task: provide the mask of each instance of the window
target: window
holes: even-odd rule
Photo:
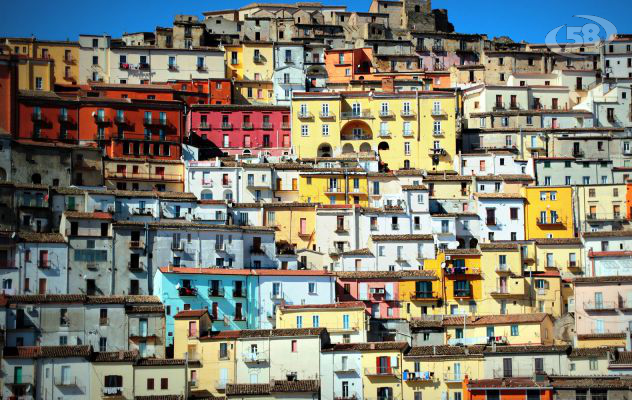
[[[318,328],[319,326],[319,317],[318,315],[314,315],[312,318],[312,324],[314,328]]]
[[[312,282],[309,282],[308,285],[308,293],[311,294],[316,294],[316,283]]]
[[[301,136],[307,136],[309,135],[308,130],[308,125],[304,124],[302,125],[301,126]]]
[[[161,390],[168,390],[168,378],[161,378]]]
[[[511,220],[518,220],[518,215],[519,209],[514,207],[510,208],[510,216]]]
[[[517,325],[511,325],[511,336],[519,336],[519,326]]]
[[[598,360],[596,359],[590,359],[589,362],[589,369],[592,371],[594,371],[598,369]]]
[[[104,352],[107,351],[107,339],[106,337],[103,337],[99,338],[99,350],[100,352]]]
[[[329,125],[327,124],[323,124],[322,127],[322,136],[329,136]],[[307,136],[305,135],[304,135],[302,136]]]
[[[297,340],[291,340],[291,352],[296,353],[297,351]]]

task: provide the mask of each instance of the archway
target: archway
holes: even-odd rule
[[[225,190],[223,195],[223,199],[228,201],[232,201],[233,197],[232,191],[230,190]]]
[[[245,149],[244,151],[243,149],[243,154],[245,155],[249,155],[251,154],[251,150],[247,149]]]
[[[472,248],[476,248],[478,243],[478,240],[474,238],[473,238],[471,239],[470,239],[469,243],[469,247]]]
[[[359,151],[362,153],[367,153],[371,152],[371,146],[370,144],[365,142],[360,145]]]
[[[35,173],[34,175],[33,173],[31,180],[33,184],[41,184],[41,175],[37,173]]]
[[[201,192],[201,199],[204,200],[213,200],[213,194],[211,190],[206,189]]]
[[[373,136],[371,128],[365,121],[356,119],[357,120],[351,120],[344,125],[341,130],[341,140],[371,140]]]
[[[317,157],[332,157],[332,154],[331,147],[328,143],[324,143],[320,145],[319,146],[317,152]]]
[[[461,238],[457,238],[458,246],[457,248],[460,249],[464,249],[465,247],[465,241]]]
[[[378,151],[386,151],[390,149],[390,147],[388,143],[383,141],[378,144]]]
[[[7,175],[6,171],[2,168],[0,168],[0,181],[6,181],[7,179]]]
[[[348,143],[343,146],[342,151],[343,154],[353,153],[355,152],[354,149],[353,145],[349,143]]]

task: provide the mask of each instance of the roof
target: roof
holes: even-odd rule
[[[537,245],[556,245],[554,246],[563,245],[581,245],[582,243],[580,238],[544,238],[540,239],[536,239],[534,240]]]
[[[208,313],[208,310],[204,309],[199,309],[201,310],[183,310],[177,313],[173,318],[176,319],[195,319],[199,318]]]
[[[111,352],[97,352],[93,354],[92,361],[95,362],[133,362],[138,358],[139,354],[137,351],[113,351]]]
[[[610,376],[588,377],[571,377],[565,376],[563,377],[549,377],[552,386],[556,389],[628,389],[632,388],[632,379],[628,376]]]
[[[434,271],[426,270],[403,270],[399,271],[361,271],[339,272],[335,272],[339,279],[390,279],[413,278],[420,278],[437,279]]]
[[[326,328],[290,328],[286,329],[264,329],[242,330],[238,330],[214,332],[209,332],[208,336],[203,336],[201,339],[211,340],[216,339],[223,339],[230,338],[234,339],[247,338],[285,337],[308,336],[319,336],[326,331]]]
[[[519,246],[514,242],[492,242],[490,243],[483,243],[479,244],[480,250],[484,251],[491,250],[500,250],[517,251],[519,250]]]
[[[510,345],[508,346],[495,346],[495,348],[491,346],[486,347],[483,353],[511,354],[515,354],[552,353],[558,353],[567,352],[571,346],[565,345]]]
[[[435,346],[421,346],[411,347],[405,355],[407,357],[435,357],[458,356],[464,356],[471,355],[482,356],[485,345],[465,346],[437,345]]]
[[[88,357],[92,354],[91,346],[85,345],[80,346],[33,346],[11,347],[5,347],[2,355],[6,358],[59,358],[82,357]]]
[[[170,266],[168,267],[161,267],[159,268],[162,273],[191,274],[214,275],[242,275],[265,276],[334,276],[331,272],[320,270],[284,270],[262,269],[236,269],[214,268],[181,267],[176,267]]]
[[[341,255],[346,256],[373,256],[373,253],[367,248],[362,248],[364,249],[359,249],[347,251],[342,253]]]
[[[597,347],[573,348],[568,357],[571,358],[596,357],[605,357],[609,353],[616,352],[618,348],[614,347],[604,346],[606,347]]]
[[[458,255],[462,256],[473,255],[481,255],[481,253],[478,249],[474,248],[470,248],[472,249],[445,249],[444,252],[445,255]]]
[[[328,350],[335,351],[405,351],[409,346],[407,342],[368,342],[366,343],[342,343],[336,344]]]
[[[78,219],[87,219],[108,220],[112,220],[112,214],[104,212],[92,212],[92,213],[73,211],[65,211],[64,214],[67,218]]]
[[[490,315],[474,317],[471,316],[467,317],[467,325],[480,325],[509,324],[532,323],[540,323],[550,315],[543,313],[530,313],[528,314],[518,314],[496,315]],[[463,316],[448,316],[443,319],[443,326],[462,326],[464,320]]]
[[[627,333],[623,332],[614,332],[612,333],[599,333],[581,334],[577,334],[577,340],[592,340],[615,339],[625,339]]]
[[[625,283],[632,282],[632,276],[626,276],[619,275],[615,276],[609,276],[587,277],[578,277],[574,279],[574,284],[585,284],[608,283]]]
[[[632,230],[617,230],[613,231],[605,231],[589,232],[585,232],[581,235],[585,238],[589,238],[612,237],[632,237]]]
[[[147,358],[139,359],[136,364],[138,366],[172,366],[185,365],[185,359],[169,359]]]
[[[292,310],[315,309],[360,309],[365,310],[366,306],[362,301],[349,301],[347,302],[341,302],[330,304],[324,304],[302,305],[284,305],[280,306],[280,309],[285,310]]]
[[[23,242],[32,243],[65,243],[65,239],[62,234],[58,233],[46,233],[30,232],[22,231],[17,234],[18,239]]]
[[[7,302],[11,304],[66,304],[70,303],[87,304],[140,304],[147,304],[162,305],[158,296],[142,295],[134,295],[90,296],[78,294],[47,294],[45,295],[17,295],[8,297]]]
[[[524,197],[522,195],[513,193],[476,193],[474,194],[477,198],[482,199],[507,199],[524,200]]]
[[[319,380],[296,380],[292,381],[284,380],[274,380],[269,383],[253,384],[230,384],[226,385],[226,395],[231,396],[258,395],[268,395],[274,393],[291,393],[314,392],[319,391],[320,385]]]
[[[430,234],[402,234],[398,235],[372,235],[371,238],[374,242],[387,241],[433,241],[433,236]]]
[[[413,318],[409,321],[409,325],[411,329],[415,329],[436,328],[443,328],[443,325],[442,320],[433,320],[418,318]]]
[[[468,382],[468,388],[479,388],[483,389],[488,388],[492,389],[497,388],[499,389],[504,388],[539,388],[548,387],[548,381],[542,382],[537,382],[530,378],[499,378],[495,379],[489,379],[473,380]]]
[[[616,365],[632,365],[632,352],[630,351],[622,351],[620,352],[619,352],[615,360],[611,362],[611,364]]]

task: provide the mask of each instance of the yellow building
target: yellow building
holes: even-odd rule
[[[424,270],[434,271],[436,275],[431,278],[409,277],[402,273],[399,283],[399,299],[401,303],[400,317],[410,320],[414,318],[418,318],[424,315],[440,315],[444,313],[444,309],[440,305],[443,298],[442,281],[436,277],[441,276],[441,268],[433,262],[429,265],[424,263]]]
[[[358,168],[316,168],[300,173],[300,201],[305,203],[340,204],[358,204],[364,206],[368,205],[367,173],[363,170]]]
[[[187,352],[189,359],[195,362],[189,369],[189,379],[194,390],[207,390],[218,396],[223,396],[227,384],[234,383],[236,357],[236,341],[239,336],[238,331],[207,332],[210,326],[210,317],[206,309],[181,311],[174,316],[174,356],[178,358],[184,357]]]
[[[407,349],[409,345],[405,342],[373,342],[371,343],[357,344],[353,345],[353,350],[359,350],[361,353],[361,360],[363,391],[363,398],[367,399],[376,398],[399,398],[403,399],[403,389],[401,383],[403,354]]]
[[[443,324],[446,330],[446,340],[448,344],[483,344],[492,342],[512,345],[541,344],[546,345],[554,343],[553,321],[550,315],[543,313],[529,313],[525,314],[474,316],[465,315],[444,317]]]
[[[482,273],[485,278],[483,282],[483,300],[478,304],[477,314],[485,315],[508,314],[522,314],[530,311],[530,302],[528,298],[528,290],[527,283],[522,276],[522,262],[519,244],[514,243],[499,242],[480,244],[479,246],[482,253],[481,259]]]
[[[525,273],[525,279],[527,279],[529,288],[532,295],[532,312],[537,313],[547,313],[551,315],[555,318],[559,318],[566,311],[562,293],[562,280],[559,271],[550,269],[546,271],[529,272]]]
[[[422,398],[433,399],[450,399],[463,398],[461,384],[466,375],[471,379],[477,379],[485,377],[483,352],[484,346],[478,345],[465,347],[459,346],[440,345],[438,346],[422,346],[410,348],[404,357],[402,366],[403,372],[403,399],[414,399],[417,392],[423,392]]]
[[[472,177],[453,174],[428,174],[423,180],[423,182],[428,188],[430,196],[435,199],[456,199],[465,201],[469,199],[469,195],[472,191],[473,182]]]
[[[52,60],[48,59],[35,59],[20,57],[16,59],[18,71],[18,86],[19,90],[53,91],[54,87],[54,64]]]
[[[574,186],[575,195],[574,197],[578,218],[578,224],[580,229],[585,232],[590,232],[594,229],[601,230],[605,227],[615,230],[621,229],[621,225],[626,219],[626,184],[606,184],[601,185],[588,185]]]
[[[292,101],[292,141],[294,149],[300,158],[333,157],[343,154],[378,152],[381,160],[391,169],[416,168],[433,171],[440,170],[451,170],[456,149],[456,120],[455,116],[456,102],[455,94],[447,92],[370,92],[323,93],[294,93]]]
[[[244,42],[242,46],[230,46],[226,48],[227,66],[227,77],[231,78],[235,78],[234,87],[234,98],[236,103],[259,104],[271,104],[275,103],[275,99],[273,85],[274,63],[274,52],[272,43],[252,42]],[[235,54],[237,55],[236,64],[233,64]]]
[[[550,186],[548,187],[527,187],[523,188],[523,194],[527,201],[525,207],[525,230],[527,239],[550,238],[574,238],[573,201],[572,187],[560,186],[554,187]]]
[[[264,226],[275,227],[276,231],[275,240],[278,242],[286,242],[292,245],[297,249],[311,248],[315,241],[316,222],[316,204],[302,203],[264,203]]]
[[[444,300],[444,314],[477,313],[478,303],[481,301],[483,292],[483,284],[481,270],[481,252],[476,249],[458,249],[454,250],[446,250],[437,254],[436,260],[425,260],[423,269],[440,270],[442,294]]]
[[[134,398],[134,364],[138,357],[138,353],[134,351],[130,351],[120,352],[116,351],[114,352],[104,352],[94,353],[94,357],[91,362],[91,382],[96,383],[90,385],[88,398],[95,399],[101,398],[107,395],[112,396],[119,395],[123,398]],[[120,376],[120,382],[108,382],[108,376]],[[104,386],[107,382],[110,386]]]
[[[351,301],[349,302],[340,302],[333,304],[305,305],[287,305],[278,307],[276,315],[276,329],[312,328],[325,327],[329,333],[332,343],[361,343],[366,342],[367,323],[366,308],[365,304],[361,301]]]
[[[585,258],[583,254],[583,245],[580,238],[568,238],[564,239],[534,239],[535,245],[536,271],[557,270],[563,277],[568,278],[584,275],[584,268],[583,261]]]
[[[33,38],[1,38],[2,54],[12,54],[31,59],[31,65],[29,68],[25,67],[20,69],[20,76],[23,72],[27,75],[32,74],[32,88],[20,85],[20,89],[26,89],[35,90],[35,77],[42,77],[44,80],[49,79],[50,83],[50,88],[46,88],[46,83],[44,83],[45,88],[41,90],[52,90],[52,85],[57,84],[77,84],[79,73],[79,42],[38,40]],[[46,71],[48,68],[52,68],[52,78],[47,78]]]

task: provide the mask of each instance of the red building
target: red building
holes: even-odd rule
[[[289,107],[264,105],[193,105],[188,121],[189,127],[188,131],[193,132],[202,138],[210,141],[222,151],[228,155],[243,154],[279,156],[289,154],[291,150],[290,117]]]
[[[182,138],[182,118],[183,108],[181,103],[176,101],[142,100],[102,98],[91,98],[83,97],[81,101],[81,106],[79,116],[80,134],[79,141],[98,141],[106,150],[107,157],[146,157],[176,160],[180,158]]]
[[[16,114],[16,105],[18,86],[18,80],[17,65],[10,56],[0,56],[0,100],[0,129],[10,133],[14,131],[17,127]]]
[[[79,138],[79,115],[80,103],[76,97],[63,97],[53,92],[25,91],[20,91],[18,98],[18,116],[19,126],[13,137],[20,139],[28,139],[48,141],[58,141],[77,142]]]
[[[462,383],[463,386],[464,400],[484,400],[491,399],[516,400],[530,400],[534,399],[543,400],[553,400],[553,389],[549,380],[544,377],[543,379],[523,378],[499,378],[491,379],[469,380],[467,376]]]
[[[226,105],[232,103],[232,81],[229,79],[224,79],[214,78],[216,79],[183,81],[176,81],[169,84],[177,94],[178,98],[190,106],[194,104],[203,104]]]
[[[176,100],[175,91],[170,84],[115,84],[92,82],[89,87],[88,97],[94,95],[97,97],[120,98],[127,98],[135,100],[152,100],[171,101]]]

